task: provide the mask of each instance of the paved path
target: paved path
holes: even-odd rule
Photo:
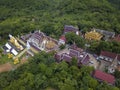
[[[69,53],[69,51],[66,47],[66,49],[61,50],[57,53],[60,54],[65,53]]]
[[[20,58],[27,50],[27,48],[26,48],[18,54],[15,58]]]
[[[19,42],[25,46],[26,46],[26,43],[25,43],[21,40],[18,38],[16,38]],[[35,52],[33,53],[37,53],[39,52],[32,47],[30,47],[31,51]]]
[[[9,63],[4,64],[0,65],[0,73],[12,70],[13,68],[11,64]]]
[[[26,46],[26,42],[25,44],[23,41],[16,37],[16,38],[19,42],[25,46]]]
[[[17,67],[21,66],[23,64],[28,62],[29,61],[25,58],[22,58],[19,64],[15,65],[15,66],[10,63],[9,62],[4,64],[0,65],[0,73],[9,71],[17,69]]]
[[[89,54],[90,58],[90,62],[92,61],[93,62],[88,64],[90,65],[88,66],[92,66],[96,69],[98,69],[99,64],[97,60],[96,60],[92,54]]]

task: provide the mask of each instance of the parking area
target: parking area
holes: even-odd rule
[[[99,65],[99,63],[96,59],[92,54],[89,54],[90,58],[90,61],[89,66],[92,66],[96,69],[98,69]]]

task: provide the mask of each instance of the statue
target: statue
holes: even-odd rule
[[[15,38],[14,36],[13,38],[13,36],[9,34],[10,40],[10,42],[16,46],[19,50],[23,50],[23,48],[18,42]]]

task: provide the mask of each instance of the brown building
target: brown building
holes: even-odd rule
[[[104,81],[110,84],[110,85],[114,85],[115,83],[115,77],[113,76],[114,75],[108,74],[99,70],[95,70],[93,73],[93,77],[97,79],[97,80],[101,82]]]

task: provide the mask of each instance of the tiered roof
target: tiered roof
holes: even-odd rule
[[[94,31],[87,32],[85,35],[85,38],[89,40],[100,40],[102,37],[102,35],[94,30]]]

